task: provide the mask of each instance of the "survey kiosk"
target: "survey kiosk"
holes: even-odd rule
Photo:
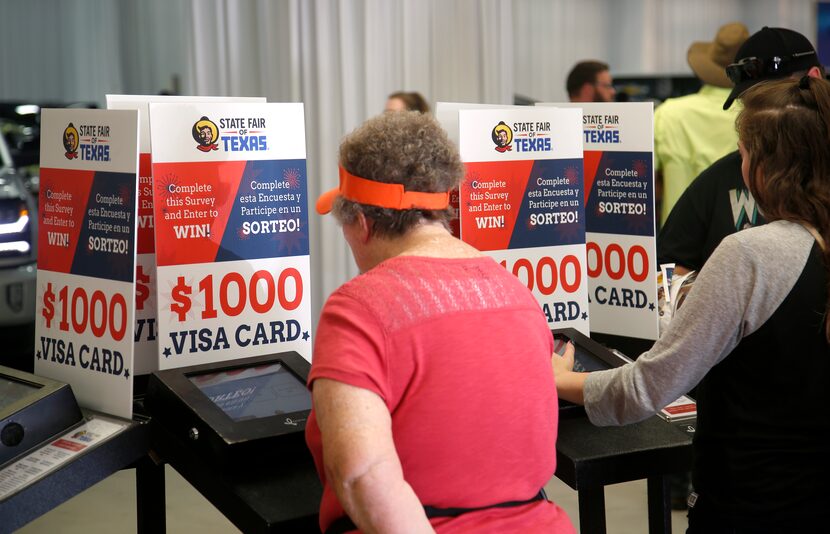
[[[6,367],[0,365],[0,468],[47,441],[83,422],[83,416],[70,386],[65,383]]]
[[[145,401],[147,411],[170,431],[190,444],[195,451],[224,463],[233,463],[259,453],[272,454],[277,451],[287,452],[304,447],[305,424],[311,409],[311,396],[305,385],[310,368],[310,364],[295,351],[206,364],[155,372],[150,378]]]

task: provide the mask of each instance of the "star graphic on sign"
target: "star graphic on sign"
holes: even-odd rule
[[[165,357],[169,357],[171,355],[171,351],[169,347],[166,347],[163,351],[163,353]]]
[[[655,307],[653,303],[649,303],[649,310],[652,311],[656,308]]]
[[[309,335],[308,331],[304,331],[302,336],[304,341],[307,341],[309,339]]]
[[[129,369],[126,369],[125,372],[125,379],[129,380],[130,374]]]
[[[301,174],[299,169],[291,168],[283,170],[283,178],[288,184],[291,189],[296,189],[300,187]]]
[[[38,360],[42,358],[41,351],[37,350],[39,351],[36,351],[36,357]]]
[[[588,314],[587,312],[583,312],[582,315],[582,319],[585,320],[588,318]]]

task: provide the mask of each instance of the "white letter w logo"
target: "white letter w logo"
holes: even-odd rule
[[[735,228],[737,232],[746,227],[755,226],[757,217],[757,207],[754,199],[748,190],[742,188],[730,190],[729,194]]]

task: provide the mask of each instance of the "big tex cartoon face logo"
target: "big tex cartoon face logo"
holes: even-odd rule
[[[65,129],[63,133],[63,144],[65,151],[65,157],[70,160],[78,158],[79,135],[77,130],[73,124],[71,122]]]
[[[491,133],[491,138],[496,145],[495,150],[501,153],[512,150],[511,144],[513,139],[513,130],[501,120],[493,129]]]
[[[200,120],[195,123],[192,128],[192,135],[194,139],[198,144],[196,148],[203,152],[209,152],[213,150],[218,150],[219,131],[217,125],[204,115]]]

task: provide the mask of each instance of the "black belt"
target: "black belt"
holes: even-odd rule
[[[493,508],[504,508],[520,506],[542,500],[547,500],[544,490],[540,488],[540,491],[530,499],[517,501],[508,501],[495,504],[471,508],[439,508],[427,505],[424,505],[424,510],[428,518],[446,517],[456,517],[465,513]],[[346,515],[338,518],[332,522],[326,530],[324,534],[341,534],[358,529],[350,517]]]

